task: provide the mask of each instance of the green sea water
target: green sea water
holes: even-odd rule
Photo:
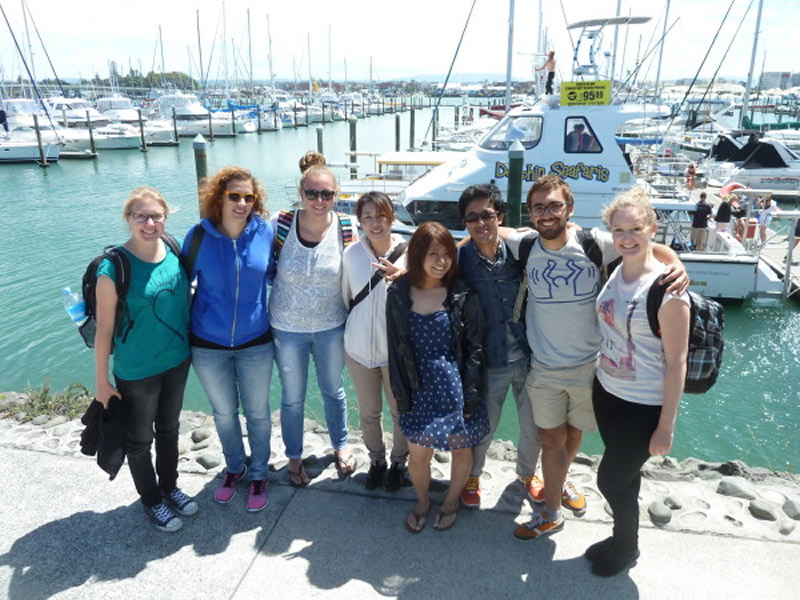
[[[49,381],[55,391],[75,381],[93,387],[93,354],[83,344],[63,309],[61,287],[79,288],[84,267],[104,246],[123,242],[127,236],[120,209],[129,191],[140,184],[158,187],[176,211],[168,219],[167,229],[179,237],[198,220],[195,169],[191,140],[182,140],[179,147],[152,148],[146,154],[138,151],[107,151],[94,161],[62,161],[43,170],[35,165],[0,165],[0,390],[20,390]],[[723,373],[718,383],[707,395],[683,396],[672,455],[680,459],[691,456],[718,461],[734,459],[778,470],[800,471],[800,448],[796,433],[800,427],[800,313],[797,303],[747,303],[727,308]],[[208,165],[209,173],[227,164],[239,164],[251,169],[267,188],[271,212],[288,206],[294,198],[298,158],[307,150],[316,148],[316,128],[309,127],[217,140],[209,144]],[[364,152],[394,150],[394,115],[364,119],[358,123],[358,149]],[[324,151],[332,162],[346,162],[348,127],[344,122],[324,125]],[[208,403],[196,377],[192,373],[186,393],[185,408],[208,411]],[[513,403],[507,403],[497,438],[516,440],[518,430]],[[306,416],[322,420],[322,403],[311,375]],[[598,434],[589,434],[582,451],[598,454],[603,449]],[[347,378],[351,427],[358,427],[356,398]],[[417,111],[416,142],[422,138],[431,111]],[[277,370],[272,381],[271,408],[278,409],[281,398]],[[402,147],[408,146],[409,114],[401,114]],[[366,171],[374,169],[372,158],[359,159]],[[443,120],[453,114],[451,109],[445,109]]]

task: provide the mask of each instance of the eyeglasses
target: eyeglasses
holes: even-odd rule
[[[533,216],[539,217],[548,212],[553,216],[561,216],[568,205],[564,202],[552,202],[546,205],[538,204],[532,205],[529,210],[530,214]]]
[[[306,189],[302,191],[303,194],[308,200],[315,201],[321,198],[324,201],[331,201],[334,197],[336,195],[336,191],[327,189],[323,190]]]
[[[465,223],[474,223],[480,220],[484,222],[489,222],[495,220],[499,214],[496,211],[487,209],[479,213],[473,212],[466,214],[464,218]]]
[[[227,197],[231,202],[238,203],[243,200],[248,204],[254,203],[256,199],[256,195],[251,193],[245,194],[241,194],[237,192],[233,192],[226,190],[225,193]]]
[[[363,225],[370,225],[378,222],[382,223],[386,223],[389,221],[389,217],[385,215],[380,215],[376,216],[367,216],[363,217],[358,221]]]
[[[132,217],[135,223],[141,224],[145,223],[149,220],[152,220],[154,224],[159,224],[165,222],[167,215],[165,214],[156,214],[136,213],[132,213],[131,217]]]

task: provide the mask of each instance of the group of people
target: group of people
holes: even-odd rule
[[[526,196],[533,232],[520,232],[501,227],[506,207],[498,188],[489,184],[468,187],[458,204],[470,238],[459,246],[441,223],[422,223],[407,243],[390,231],[395,214],[391,200],[380,192],[368,192],[356,202],[359,236],[350,217],[332,211],[337,181],[321,155],[312,152],[301,160],[300,207],[267,218],[265,190],[247,169],[227,166],[208,179],[201,189],[202,221],[188,230],[178,257],[161,240],[170,208],[157,190],[146,187],[134,189],[122,210],[131,236],[120,248],[131,258],[131,283],[120,312],[111,261],[102,262],[97,285],[96,395],[103,405],[119,395],[128,411],[127,450],[131,473],[147,515],[158,529],[175,532],[199,507],[177,487],[178,422],[189,366],[193,365],[210,401],[226,464],[214,500],[230,504],[241,481],[249,481],[246,509],[256,513],[269,503],[266,481],[270,451],[269,391],[274,359],[281,384],[280,422],[290,484],[303,487],[311,481],[303,466],[303,420],[310,355],[314,362],[336,466],[344,477],[358,468],[349,449],[343,371],[346,364],[356,391],[363,439],[371,460],[364,486],[394,490],[412,484],[418,501],[403,522],[411,534],[424,530],[430,509],[431,460],[435,449],[452,452],[450,486],[431,526],[443,531],[456,525],[459,507],[480,507],[480,476],[509,388],[515,401],[520,428],[516,469],[525,492],[536,508],[533,519],[514,528],[515,539],[532,540],[564,528],[563,506],[580,515],[586,510],[586,499],[566,476],[580,445],[583,432],[599,427],[606,448],[597,480],[614,513],[613,535],[586,550],[596,575],[614,575],[638,558],[638,471],[649,455],[669,452],[684,378],[689,317],[686,273],[672,250],[652,243],[656,218],[645,194],[636,190],[615,199],[603,215],[610,231],[582,232],[568,223],[575,207],[570,187],[554,174],[537,180]],[[671,323],[659,340],[650,331],[643,299],[653,282],[669,282],[658,320]],[[393,419],[392,445],[388,460],[382,425],[383,395]],[[250,456],[248,461],[239,419],[240,406],[245,418]],[[112,345],[114,386],[108,375]],[[149,452],[155,438],[155,469]],[[621,266],[605,277],[621,256]]]
[[[725,194],[715,211],[713,206],[708,202],[706,192],[701,192],[693,216],[690,238],[694,249],[699,250],[707,249],[709,221],[713,219],[716,226],[716,233],[728,232],[729,227],[733,227],[731,233],[741,242],[754,235],[749,231],[747,204],[740,201],[734,193]],[[757,211],[759,237],[761,244],[766,243],[769,227],[775,213],[779,211],[777,203],[769,193],[755,201],[755,207]]]

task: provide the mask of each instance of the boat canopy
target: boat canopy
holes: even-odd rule
[[[591,19],[576,22],[567,26],[568,29],[573,29],[589,27],[602,27],[610,25],[627,25],[642,24],[650,21],[652,17],[615,16],[615,17]]]
[[[757,147],[747,158],[741,165],[742,169],[784,168],[789,168],[789,162],[798,160],[797,156],[791,151],[779,142],[767,140],[763,140],[758,143]]]

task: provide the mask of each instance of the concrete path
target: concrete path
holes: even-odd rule
[[[175,534],[160,533],[149,525],[141,510],[126,466],[111,483],[90,459],[3,447],[0,452],[0,597],[18,600],[52,598],[101,599],[164,599],[401,598],[408,599],[559,598],[659,599],[798,598],[800,587],[800,544],[641,528],[641,560],[630,571],[609,579],[594,578],[582,553],[588,545],[609,535],[608,523],[570,517],[564,530],[553,537],[522,543],[511,538],[515,515],[497,510],[462,512],[455,529],[439,533],[428,525],[420,535],[410,535],[403,527],[404,516],[413,506],[407,495],[392,497],[353,492],[352,482],[337,482],[323,476],[305,490],[271,482],[269,508],[258,514],[245,512],[245,486],[230,505],[220,506],[212,500],[218,481],[207,475],[182,473],[180,483],[185,491],[196,496],[201,512],[185,521],[183,529]]]

